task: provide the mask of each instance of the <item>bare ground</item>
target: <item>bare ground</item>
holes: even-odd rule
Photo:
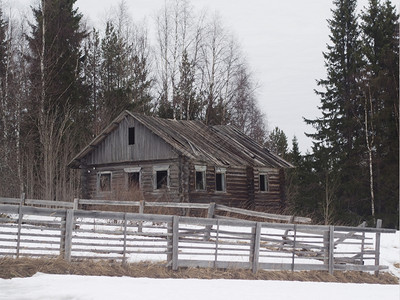
[[[381,272],[378,277],[368,273],[362,272],[335,272],[332,276],[328,272],[320,271],[288,272],[282,271],[260,271],[255,274],[248,270],[228,270],[200,268],[181,268],[177,271],[173,271],[161,264],[149,263],[137,263],[124,265],[107,261],[93,261],[89,260],[81,261],[77,261],[69,263],[61,259],[42,259],[22,258],[18,259],[8,258],[0,258],[0,278],[8,279],[18,277],[29,277],[38,272],[53,274],[68,274],[81,275],[104,276],[121,276],[136,277],[159,278],[185,278],[208,279],[235,279],[258,280],[277,280],[300,281],[329,282],[356,283],[387,284],[399,284],[398,278],[386,272]]]

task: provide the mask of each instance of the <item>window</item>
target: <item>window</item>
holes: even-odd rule
[[[169,166],[167,165],[162,165],[158,166],[154,166],[153,168],[154,188],[155,190],[168,188],[170,183],[169,180]]]
[[[206,166],[195,166],[195,189],[199,191],[200,190],[206,190],[205,177],[206,179]]]
[[[104,192],[111,191],[111,172],[106,172],[108,173],[99,173],[98,178],[98,182],[99,190],[100,192]]]
[[[216,191],[219,192],[225,192],[226,190],[226,169],[222,168],[217,168],[215,169],[216,181]]]
[[[132,167],[128,168],[124,168],[124,172],[126,173],[126,185],[128,189],[139,189],[140,187],[140,183],[141,167]]]
[[[162,189],[167,187],[168,186],[167,181],[168,183],[168,171],[164,170],[166,171],[157,171],[156,176],[156,189]]]
[[[138,172],[131,172],[129,173],[128,174],[128,188],[131,189],[139,189],[140,185],[140,180],[139,182],[140,177],[140,173]]]
[[[128,131],[128,137],[129,145],[134,145],[135,143],[135,129],[134,127],[130,127]]]
[[[261,192],[267,192],[269,191],[268,176],[267,174],[260,174],[259,177],[259,188]]]

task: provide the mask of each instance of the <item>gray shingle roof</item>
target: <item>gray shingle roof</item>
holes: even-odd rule
[[[246,165],[258,167],[272,167],[289,168],[293,166],[278,156],[272,153],[267,149],[258,144],[235,127],[227,125],[208,126],[199,121],[175,120],[151,117],[124,111],[98,136],[87,146],[70,162],[69,166],[74,167],[78,167],[81,159],[83,158],[112,131],[116,129],[119,122],[129,115],[142,124],[159,137],[172,146],[175,150],[193,161],[200,162],[207,162],[214,165],[221,166],[237,166]]]

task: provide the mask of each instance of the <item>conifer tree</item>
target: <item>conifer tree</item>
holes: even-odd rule
[[[198,97],[196,91],[195,84],[195,80],[194,73],[195,71],[193,63],[189,59],[188,54],[186,50],[184,50],[182,55],[182,59],[179,67],[180,75],[178,86],[174,90],[174,102],[177,103],[176,107],[177,111],[175,114],[180,119],[193,120],[198,118],[201,108]]]
[[[70,173],[67,167],[72,152],[76,152],[81,146],[86,127],[82,121],[86,119],[82,114],[86,111],[87,99],[81,95],[82,86],[81,67],[81,43],[86,34],[81,28],[81,20],[82,16],[73,6],[77,0],[41,0],[38,6],[33,8],[34,21],[31,25],[31,35],[27,37],[31,53],[29,58],[31,83],[31,95],[29,111],[33,121],[31,127],[37,129],[35,141],[40,141],[35,152],[38,172],[36,176],[43,181],[37,184],[45,188],[35,196],[47,199],[58,199],[65,197],[72,185],[68,184]]]
[[[286,158],[288,155],[288,145],[287,138],[286,134],[282,130],[277,127],[275,127],[273,131],[269,134],[269,138],[267,143],[270,151],[278,155],[283,158]]]
[[[123,38],[119,33],[112,22],[108,21],[106,26],[105,35],[102,41],[102,52],[103,56],[102,61],[102,74],[103,90],[102,95],[105,109],[107,113],[104,115],[108,116],[106,123],[110,122],[113,119],[122,111],[129,108],[128,87],[127,85],[128,81],[127,72],[128,68],[128,55],[129,51],[128,46]]]
[[[374,217],[375,209],[379,215],[385,214],[386,223],[397,224],[398,199],[399,163],[398,159],[399,143],[399,118],[398,113],[399,87],[399,55],[398,16],[393,5],[388,1],[370,0],[367,9],[361,13],[361,25],[365,66],[363,70],[363,79],[360,84],[364,101],[364,117],[362,121],[365,125],[366,151],[369,157],[368,163],[369,169],[371,205],[371,213]]]
[[[334,0],[333,18],[328,21],[330,32],[330,42],[324,55],[327,72],[327,78],[318,81],[318,85],[324,90],[315,92],[321,97],[321,105],[322,117],[314,120],[304,120],[316,129],[316,134],[309,134],[314,140],[313,152],[318,159],[319,167],[325,167],[324,174],[330,174],[329,178],[335,178],[335,183],[338,179],[340,188],[335,191],[336,205],[344,210],[356,212],[357,208],[357,199],[365,197],[360,195],[361,173],[360,169],[361,165],[360,161],[362,157],[359,146],[362,141],[360,137],[363,128],[357,121],[361,113],[360,106],[360,99],[358,83],[360,77],[361,59],[361,46],[359,36],[359,29],[356,14],[356,0]],[[320,183],[327,187],[327,183]]]
[[[104,117],[102,113],[102,107],[103,105],[101,95],[101,74],[102,54],[99,33],[94,27],[86,39],[84,51],[85,51],[84,70],[84,81],[85,93],[89,100],[89,111],[92,128],[92,135],[96,135],[99,134],[103,126],[104,121]]]

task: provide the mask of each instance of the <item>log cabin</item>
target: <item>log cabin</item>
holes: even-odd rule
[[[87,199],[117,199],[119,193],[124,191],[128,193],[131,188],[139,188],[142,199],[134,200],[189,202],[204,203],[213,202],[237,207],[277,211],[285,206],[284,169],[293,167],[292,165],[255,142],[235,127],[226,125],[208,126],[199,121],[162,119],[124,111],[114,120],[78,154],[70,161],[69,166],[81,170],[81,197]]]

